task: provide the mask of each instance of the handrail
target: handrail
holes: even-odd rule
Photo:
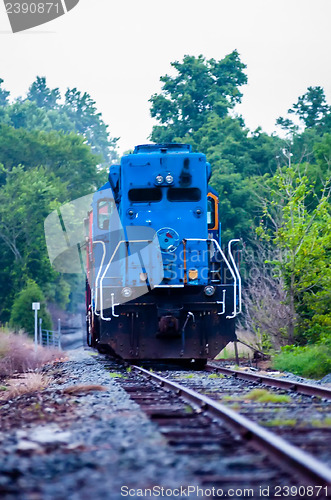
[[[119,241],[109,261],[101,278],[100,283],[100,311],[101,319],[107,321],[111,321],[111,318],[108,318],[104,317],[103,312],[103,281],[108,270],[116,254],[119,247],[122,243],[150,243],[153,241],[151,240],[122,240],[120,241]],[[112,302],[112,307],[117,305],[119,305]]]
[[[237,239],[233,239],[229,241],[228,246],[228,253],[230,257],[232,264],[237,276],[238,282],[238,289],[239,287],[238,293],[239,309],[238,314],[242,312],[242,292],[241,277],[233,256],[231,248],[232,243],[238,242],[241,240]]]
[[[203,238],[188,238],[190,239],[186,239],[186,241],[210,241],[214,242],[223,259],[227,266],[231,274],[234,281],[234,307],[232,315],[228,316],[226,316],[226,319],[231,319],[235,317],[238,313],[237,312],[237,299],[236,301],[237,293],[237,277],[225,255],[220,246],[218,241],[217,240],[213,238],[209,239]]]
[[[97,316],[101,315],[96,311],[97,300],[98,294],[98,282],[101,272],[106,254],[106,247],[104,242],[100,240],[97,240],[93,242],[93,244],[100,243],[102,244],[103,248],[103,254],[101,262],[98,273],[96,278],[95,285],[95,303],[94,314],[98,315]],[[92,304],[92,315],[93,313],[93,302]]]

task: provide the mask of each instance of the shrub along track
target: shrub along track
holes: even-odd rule
[[[301,497],[326,496],[328,486],[331,494],[331,470],[321,462],[267,430],[215,400],[219,398],[220,388],[218,384],[224,380],[217,375],[211,379],[209,372],[170,371],[155,373],[133,365],[129,374],[118,380],[121,385],[140,406],[147,415],[159,426],[160,430],[177,453],[189,456],[191,460],[196,460],[196,476],[200,483],[207,487],[215,487],[240,489],[252,488],[257,496],[261,496],[258,489],[269,488],[269,492],[277,497],[277,491],[281,497],[288,487],[293,487],[291,497],[296,496],[301,485]],[[216,392],[209,387],[211,381],[218,386],[218,394],[215,399]],[[205,395],[207,391],[214,398]],[[317,489],[308,490],[307,486]]]

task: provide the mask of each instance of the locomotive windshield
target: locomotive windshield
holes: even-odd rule
[[[128,195],[129,200],[132,202],[156,202],[161,201],[162,197],[162,193],[161,188],[157,187],[155,188],[138,188],[129,190]]]
[[[167,193],[167,197],[169,201],[176,202],[193,202],[200,201],[201,199],[201,190],[198,188],[169,188]]]

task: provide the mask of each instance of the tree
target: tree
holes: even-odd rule
[[[304,124],[307,129],[310,129],[318,126],[325,132],[323,125],[327,123],[330,125],[330,114],[331,108],[326,102],[324,90],[321,86],[317,86],[315,87],[308,87],[307,92],[298,98],[298,100],[288,111],[289,114],[295,114]],[[298,128],[291,120],[281,117],[277,119],[276,124],[281,126],[282,128],[290,133],[298,133]]]
[[[151,98],[151,116],[157,119],[162,125],[153,127],[151,138],[154,142],[171,142],[178,138],[182,138],[191,132],[199,129],[206,121],[211,112],[220,117],[225,117],[235,104],[240,102],[242,95],[239,88],[248,81],[244,71],[246,67],[241,61],[238,52],[235,50],[220,61],[213,59],[207,60],[201,55],[197,57],[186,55],[182,62],[174,62],[170,64],[178,74],[174,77],[166,75],[159,79],[163,84],[161,94],[154,94]]]
[[[47,110],[56,109],[58,108],[58,102],[61,96],[58,88],[52,89],[52,90],[47,86],[45,77],[40,77],[38,75],[36,79],[29,88],[27,96],[27,100],[37,103],[36,104],[39,108],[43,108]]]
[[[52,323],[50,315],[46,308],[45,298],[41,289],[33,280],[28,280],[26,287],[18,294],[13,304],[11,313],[10,324],[17,329],[24,329],[28,334],[33,334],[34,330],[34,312],[32,309],[32,302],[41,302],[41,308],[38,314],[39,318],[42,318],[42,325],[44,329],[51,330],[52,328]]]
[[[315,342],[324,335],[331,335],[331,316],[330,312],[331,300],[331,268],[330,264],[331,250],[331,210],[329,201],[330,195],[330,171],[324,181],[322,192],[316,192],[313,185],[306,175],[302,175],[302,169],[297,166],[289,166],[278,170],[274,177],[267,183],[271,189],[270,194],[264,201],[264,216],[258,229],[258,234],[265,239],[273,242],[277,249],[279,257],[273,263],[283,276],[287,293],[287,301],[292,312],[293,321],[288,330],[289,342],[293,344],[294,340],[304,343],[308,341]],[[308,202],[312,195],[316,199],[315,206],[311,209]]]
[[[9,99],[8,99],[10,94],[9,92],[2,88],[1,88],[4,81],[4,80],[0,78],[0,106],[5,106],[9,103]]]
[[[24,128],[17,129],[0,123],[0,162],[3,166],[0,176],[0,186],[6,182],[6,176],[16,165],[23,165],[26,171],[43,164],[47,171],[58,179],[66,186],[67,190],[60,201],[62,202],[82,196],[94,190],[100,183],[100,175],[98,171],[98,165],[100,158],[92,153],[90,147],[85,143],[84,138],[73,133],[67,134],[55,131],[47,132],[36,130],[31,131]]]
[[[15,128],[24,128],[30,130],[41,130],[49,132],[54,130],[68,134],[72,132],[81,135],[90,146],[93,152],[101,157],[99,161],[103,163],[104,171],[117,156],[115,151],[117,138],[111,138],[108,131],[108,126],[104,123],[101,113],[97,112],[95,101],[86,93],[82,93],[75,88],[67,90],[64,103],[61,102],[61,95],[58,88],[51,89],[47,86],[46,77],[37,77],[28,90],[26,99],[18,98],[10,105],[8,101],[8,92],[1,89],[2,80],[0,78],[0,123],[13,126]]]
[[[83,135],[91,146],[93,152],[103,157],[104,162],[109,164],[115,156],[113,150],[118,139],[110,139],[109,134],[107,130],[108,126],[104,122],[100,113],[97,112],[95,101],[91,98],[89,94],[85,92],[83,94],[75,88],[66,90],[65,99],[65,104],[63,107],[63,111],[73,125],[73,130],[77,133]]]

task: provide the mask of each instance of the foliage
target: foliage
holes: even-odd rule
[[[52,324],[50,316],[46,309],[45,298],[41,289],[33,280],[28,280],[27,285],[17,296],[14,301],[11,313],[10,324],[17,329],[23,329],[30,334],[33,334],[34,330],[34,312],[32,309],[32,302],[41,302],[40,311],[38,311],[38,317],[43,319],[42,324],[44,329],[52,330]]]
[[[329,340],[327,343],[319,343],[314,345],[298,346],[290,345],[282,348],[282,352],[274,357],[273,362],[273,367],[279,370],[288,371],[297,375],[305,377],[319,379],[331,372],[331,344]]]
[[[331,214],[329,201],[330,191],[330,178],[326,179],[322,193],[316,193],[307,176],[303,175],[299,166],[289,166],[278,170],[274,177],[266,183],[270,189],[270,197],[264,199],[264,216],[257,231],[262,238],[273,242],[279,252],[273,263],[284,278],[288,304],[292,312],[293,324],[288,327],[288,336],[291,344],[296,339],[301,342],[318,340],[322,331],[331,335],[331,315],[330,311],[331,297],[330,285],[331,281],[330,255],[331,251]],[[315,207],[310,211],[306,204],[311,196],[315,201]]]
[[[274,172],[277,166],[275,157],[282,143],[279,138],[265,134],[258,128],[253,134],[246,128],[242,118],[230,116],[229,111],[241,100],[242,94],[240,88],[248,81],[244,72],[245,66],[241,61],[237,50],[233,52],[220,61],[207,60],[203,57],[185,56],[182,62],[175,62],[171,65],[177,71],[176,76],[166,75],[160,79],[163,83],[162,92],[151,97],[151,114],[161,124],[154,127],[150,138],[156,142],[169,142],[174,141],[192,144],[194,151],[204,152],[212,166],[212,177],[210,183],[220,194],[220,208],[224,241],[237,236],[248,239],[252,232],[256,215],[254,193],[256,186],[256,178],[267,172]]]
[[[35,369],[62,357],[63,353],[54,348],[44,348],[39,345],[37,351],[35,351],[33,340],[26,335],[21,333],[17,334],[5,328],[0,328],[0,376],[10,376],[17,372],[24,373]],[[27,382],[30,389],[35,385],[36,379],[31,378],[28,380],[24,379],[23,383]],[[10,389],[6,395],[6,399],[13,395]]]
[[[1,89],[2,80],[0,79],[0,105],[4,106],[0,115],[0,123],[12,126],[17,129],[22,128],[32,131],[57,131],[66,134],[74,133],[82,136],[81,144],[88,143],[93,151],[100,159],[103,164],[108,164],[117,157],[115,150],[117,139],[109,137],[108,127],[103,121],[101,113],[97,112],[96,103],[87,92],[82,93],[75,88],[66,90],[64,103],[58,88],[51,89],[47,86],[46,77],[37,77],[28,90],[26,99],[18,98],[10,105],[8,101],[8,93]]]
[[[315,87],[308,87],[307,92],[303,95],[299,97],[297,102],[288,110],[288,113],[296,115],[304,124],[307,129],[318,127],[319,129],[323,129],[325,125],[330,124],[330,114],[331,108],[326,102],[324,90],[321,86],[317,86]],[[289,132],[295,133],[298,131],[298,127],[290,119],[279,117],[276,122],[279,125],[285,130]]]
[[[230,109],[241,100],[242,94],[238,89],[248,81],[244,71],[246,66],[241,62],[238,52],[235,50],[220,61],[213,59],[207,60],[201,55],[197,57],[186,55],[182,62],[176,61],[170,64],[176,71],[176,76],[165,75],[159,79],[163,84],[161,93],[153,95],[150,100],[151,104],[151,115],[162,124],[154,127],[151,137],[154,142],[173,142],[177,137],[181,138],[192,131],[196,131],[204,124],[212,112],[220,117],[225,117]]]

